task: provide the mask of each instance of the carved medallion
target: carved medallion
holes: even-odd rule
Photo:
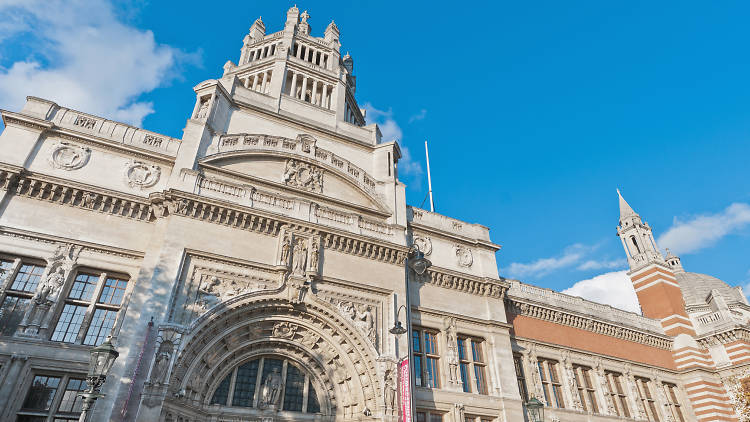
[[[473,256],[471,250],[465,247],[457,244],[454,248],[457,259],[458,265],[464,267],[471,267],[473,263]]]
[[[431,255],[432,250],[432,246],[431,239],[428,237],[419,236],[415,236],[413,242],[425,256]]]
[[[64,142],[61,142],[53,146],[52,152],[49,161],[52,167],[67,170],[76,170],[81,168],[86,165],[90,157],[91,151],[89,148],[82,146],[75,145]]]
[[[316,192],[322,192],[323,170],[313,165],[293,159],[289,159],[286,163],[286,166],[283,178],[284,183],[289,186],[293,186],[302,188]]]
[[[125,181],[131,188],[146,188],[154,186],[159,181],[161,170],[159,166],[146,164],[146,163],[134,160],[127,163],[125,171]]]

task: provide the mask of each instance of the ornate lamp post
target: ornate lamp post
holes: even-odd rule
[[[529,417],[530,422],[544,422],[544,404],[533,396],[526,404],[526,406]]]
[[[92,412],[93,405],[98,398],[103,396],[100,392],[101,387],[104,383],[107,375],[119,354],[112,345],[110,336],[105,342],[91,350],[90,355],[89,371],[87,375],[87,389],[79,395],[83,398],[82,412],[78,422],[88,422]]]

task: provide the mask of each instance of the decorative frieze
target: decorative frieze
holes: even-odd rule
[[[425,281],[436,286],[459,291],[480,296],[485,296],[495,298],[502,298],[505,291],[507,290],[508,286],[500,280],[496,280],[481,278],[475,278],[464,274],[454,273],[432,266],[428,271],[429,277],[425,277]]]
[[[322,193],[323,189],[323,169],[305,162],[288,158],[283,176],[283,182],[288,186],[298,187],[307,190],[315,192]]]
[[[635,342],[662,349],[671,350],[672,340],[665,335],[658,335],[641,331],[604,321],[595,319],[588,315],[577,314],[561,309],[554,309],[534,303],[522,301],[507,295],[505,303],[507,310],[515,314],[543,320],[584,330],[629,341]]]

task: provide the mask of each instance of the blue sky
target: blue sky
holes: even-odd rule
[[[659,242],[680,252],[687,270],[715,275],[733,285],[750,284],[750,100],[750,59],[748,51],[750,3],[744,2],[488,2],[484,3],[308,1],[297,5],[309,11],[313,35],[320,35],[332,18],[341,29],[342,53],[349,51],[354,59],[360,105],[368,109],[369,120],[380,123],[386,136],[398,138],[410,157],[400,165],[410,204],[421,205],[426,192],[423,140],[429,139],[436,208],[440,213],[489,226],[493,240],[504,246],[497,256],[501,274],[559,290],[600,275],[570,292],[598,291],[594,298],[616,303],[623,283],[624,253],[614,232],[618,217],[616,187],[654,229]],[[237,61],[242,40],[253,20],[262,15],[269,33],[281,29],[289,3],[246,1],[205,6],[205,2],[0,0],[0,108],[19,110],[26,95],[36,95],[178,137],[194,103],[193,85],[219,76],[225,60]]]

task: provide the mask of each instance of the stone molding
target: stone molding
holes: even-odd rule
[[[152,211],[148,201],[142,198],[119,193],[114,193],[69,181],[63,181],[57,178],[33,173],[23,169],[16,169],[0,165],[0,189],[5,190],[10,194],[17,195],[39,200],[86,209],[103,213],[144,221],[148,221]]]
[[[51,245],[55,245],[61,243],[71,244],[82,248],[87,252],[91,252],[100,254],[109,255],[135,260],[140,260],[145,256],[141,252],[124,249],[98,244],[54,236],[6,227],[0,226],[0,236],[12,237]]]
[[[499,299],[503,297],[509,286],[504,281],[487,278],[472,277],[466,274],[456,272],[433,266],[428,269],[428,277],[423,278],[424,282],[435,286],[467,293],[479,296],[485,296]]]
[[[701,348],[705,348],[706,349],[717,344],[725,344],[740,340],[744,340],[750,343],[750,329],[743,327],[736,327],[725,331],[712,333],[698,338],[696,339]]]
[[[588,315],[583,315],[564,310],[554,308],[509,296],[505,299],[506,310],[517,315],[529,317],[584,330],[591,332],[667,350],[672,350],[673,340],[665,335],[659,335],[645,332],[613,323],[600,320]]]

